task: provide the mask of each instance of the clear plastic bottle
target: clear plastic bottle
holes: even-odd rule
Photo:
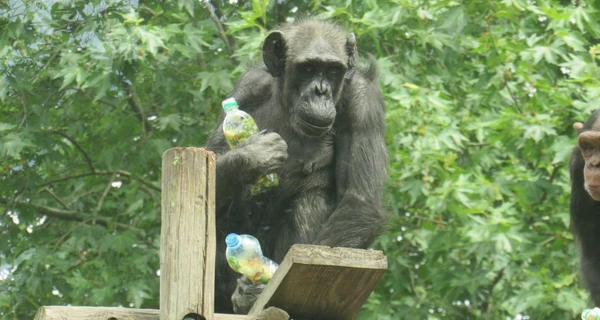
[[[583,311],[581,318],[583,320],[600,320],[600,308],[595,308],[593,309],[587,309]]]
[[[228,144],[230,148],[234,148],[239,144],[244,142],[251,136],[260,132],[253,118],[247,113],[239,109],[239,106],[234,98],[230,98],[223,101],[222,104],[223,108],[226,113],[226,116],[223,122],[223,132]],[[253,196],[273,187],[278,186],[279,182],[278,177],[276,173],[271,173],[260,177],[255,184],[251,185],[250,189]]]
[[[227,245],[226,254],[227,260],[229,265],[234,271],[243,275],[249,280],[255,284],[267,284],[279,266],[277,263],[268,258],[264,257],[259,243],[257,239],[250,235],[239,235],[231,232],[225,239]]]

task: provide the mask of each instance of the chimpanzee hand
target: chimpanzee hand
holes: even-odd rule
[[[263,133],[252,136],[243,143],[239,145],[234,149],[244,159],[242,169],[245,173],[242,182],[247,183],[253,183],[263,174],[271,173],[280,168],[287,159],[288,155],[287,150],[287,143],[274,131],[269,133]]]
[[[238,284],[231,298],[233,305],[233,309],[236,314],[247,314],[250,310],[254,304],[257,298],[262,292],[266,285],[263,284],[254,284],[250,281],[244,277],[241,277],[237,280]]]

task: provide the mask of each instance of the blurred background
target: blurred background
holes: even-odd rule
[[[598,2],[533,0],[454,1],[450,0],[275,0],[179,0],[175,1],[109,0],[0,0],[0,319],[31,319],[41,305],[119,306],[141,308],[159,308],[160,169],[162,152],[175,146],[202,146],[220,113],[220,104],[244,70],[261,59],[262,40],[276,25],[307,15],[330,18],[355,33],[361,56],[373,55],[380,65],[380,81],[387,107],[387,144],[391,161],[385,203],[392,216],[389,229],[374,245],[389,258],[389,270],[363,308],[359,319],[574,319],[590,305],[579,277],[576,246],[569,231],[569,194],[568,159],[577,135],[571,124],[585,120],[600,104],[600,18]]]

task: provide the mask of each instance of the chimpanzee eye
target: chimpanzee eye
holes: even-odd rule
[[[595,146],[589,143],[583,143],[580,148],[585,153],[590,153],[595,152],[596,148]]]
[[[345,69],[339,66],[333,66],[329,68],[328,67],[327,73],[328,77],[335,79],[338,78],[344,73]]]
[[[314,66],[313,66],[309,64],[305,66],[305,72],[308,73],[313,73],[315,70]]]

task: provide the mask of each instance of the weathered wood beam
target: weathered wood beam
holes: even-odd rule
[[[160,320],[180,320],[190,314],[198,315],[208,320],[212,320],[214,312],[215,253],[216,249],[215,212],[215,179],[216,155],[202,148],[174,148],[166,151],[162,158],[161,240],[160,255]]]
[[[265,307],[272,306],[285,310],[292,318],[349,320],[355,318],[366,300],[387,270],[387,259],[381,251],[341,248],[333,248],[321,246],[297,245],[291,247],[278,269],[259,297],[248,315],[258,315]]]
[[[160,320],[160,314],[159,310],[149,309],[136,309],[113,307],[77,307],[55,306],[42,306],[36,313],[34,320]],[[240,315],[218,314],[214,314],[214,320],[250,320],[249,316]]]

